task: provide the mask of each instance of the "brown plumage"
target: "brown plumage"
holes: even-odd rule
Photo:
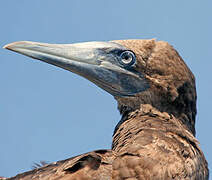
[[[195,78],[175,49],[167,43],[162,41],[157,41],[153,40],[124,40],[112,41],[135,53],[137,61],[133,70],[142,74],[149,87],[144,90],[129,96],[125,96],[113,95],[118,103],[118,108],[122,115],[122,119],[115,128],[113,137],[112,150],[101,150],[95,151],[72,158],[47,165],[43,167],[18,175],[9,179],[13,180],[18,179],[28,180],[26,179],[42,180],[46,179],[57,180],[76,180],[110,180],[119,180],[123,179],[132,180],[172,179],[179,180],[207,180],[209,176],[207,162],[199,146],[199,144],[195,136],[196,97]],[[14,50],[9,46],[5,47]]]

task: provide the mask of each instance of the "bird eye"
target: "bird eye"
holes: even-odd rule
[[[121,53],[120,58],[120,63],[125,66],[130,66],[134,65],[134,64],[136,60],[135,54],[131,51],[125,51]]]

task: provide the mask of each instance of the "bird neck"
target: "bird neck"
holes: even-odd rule
[[[195,87],[190,87],[192,86],[187,83],[185,83],[175,91],[173,92],[167,92],[155,90],[153,87],[152,89],[133,95],[135,96],[125,97],[115,97],[118,103],[118,108],[120,112],[122,115],[122,119],[120,123],[117,125],[120,125],[124,120],[128,118],[128,115],[132,112],[137,111],[137,110],[141,112],[143,111],[141,106],[143,106],[147,104],[153,108],[157,109],[161,113],[165,112],[173,116],[185,126],[185,129],[189,130],[195,137],[195,128],[196,106],[196,94]]]
[[[136,145],[137,148],[139,144],[143,145],[149,141],[152,141],[152,134],[157,133],[164,134],[170,132],[170,133],[192,139],[191,141],[195,139],[193,135],[181,120],[177,118],[173,115],[166,112],[161,112],[155,108],[148,104],[142,104],[139,109],[123,114],[121,121],[117,125],[114,131],[113,137],[112,148],[115,151],[119,152],[128,148],[132,148],[133,145]]]

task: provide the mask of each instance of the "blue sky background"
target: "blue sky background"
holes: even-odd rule
[[[91,0],[87,1],[77,0],[38,0],[34,1],[24,0],[16,1],[1,1],[0,10],[0,46],[16,41],[27,40],[54,43],[70,43],[88,41],[104,41],[118,39],[139,39],[154,38],[167,41],[176,48],[196,76],[198,96],[198,113],[196,127],[198,139],[211,168],[212,160],[212,123],[211,119],[212,95],[211,71],[212,65],[212,4],[212,0],[197,1],[185,0],[187,1],[167,0],[160,1],[150,0],[146,1],[136,0],[131,1],[115,0]],[[96,149],[110,148],[113,130],[120,118],[116,103],[113,97],[90,82],[76,75],[64,70],[0,48],[0,127],[0,175],[8,177],[29,170],[35,161],[45,160],[50,162],[63,159]]]

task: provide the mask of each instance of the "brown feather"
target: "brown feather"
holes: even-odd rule
[[[91,179],[98,180],[100,179],[105,180],[110,179],[112,170],[112,166],[113,158],[114,156],[112,151],[110,150],[98,150],[96,151],[84,154],[68,159],[49,164],[37,169],[23,173],[11,178],[8,179],[13,180],[31,180],[29,179],[38,180],[50,179],[53,180],[70,180],[68,179],[75,180],[87,180]]]

